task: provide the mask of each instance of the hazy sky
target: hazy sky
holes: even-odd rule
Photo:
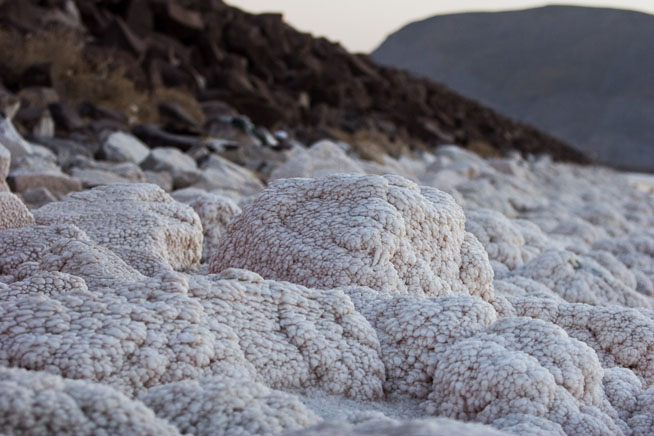
[[[530,8],[548,4],[542,1],[518,0],[499,0],[491,2],[486,0],[300,0],[225,0],[229,4],[251,12],[283,12],[286,21],[301,31],[307,31],[319,36],[326,36],[329,40],[337,41],[351,51],[369,52],[378,46],[386,36],[409,22],[439,14],[468,11],[483,11]],[[638,10],[643,12],[654,13],[654,0],[606,0],[576,0],[565,4],[609,7]]]

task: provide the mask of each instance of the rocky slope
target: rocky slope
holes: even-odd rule
[[[372,58],[384,64],[406,69],[444,84],[465,95],[478,100],[504,114],[537,127],[567,141],[581,151],[605,164],[634,170],[654,171],[654,126],[651,121],[654,117],[654,58],[649,41],[654,38],[654,16],[625,10],[560,6],[548,6],[543,8],[495,13],[471,13],[437,16],[407,25],[392,35],[372,54]]]
[[[0,40],[6,62],[0,70],[3,85],[24,103],[15,121],[23,133],[44,134],[44,118],[53,118],[57,130],[88,135],[88,129],[131,128],[142,139],[158,144],[145,129],[134,124],[160,122],[171,133],[216,134],[225,129],[224,116],[234,114],[230,107],[250,117],[254,123],[271,129],[285,128],[304,141],[310,142],[326,136],[349,141],[362,155],[374,159],[383,152],[397,156],[411,149],[428,149],[439,144],[456,143],[489,155],[515,150],[526,153],[546,153],[558,160],[585,162],[587,158],[567,145],[528,126],[510,120],[435,83],[390,67],[381,67],[366,56],[349,54],[341,46],[296,31],[275,14],[251,15],[216,0],[174,2],[166,0],[108,0],[94,1],[59,1],[4,2],[0,7],[0,23],[4,24]],[[48,47],[47,38],[59,44]]]

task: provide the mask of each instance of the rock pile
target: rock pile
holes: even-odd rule
[[[491,155],[513,149],[525,153],[547,153],[557,160],[584,162],[586,158],[565,144],[526,125],[516,123],[437,84],[402,71],[377,65],[365,55],[350,54],[337,44],[293,30],[276,14],[251,15],[219,1],[125,0],[6,2],[0,7],[0,21],[4,29],[4,49],[16,51],[22,39],[27,38],[31,53],[46,52],[43,57],[16,55],[19,59],[0,68],[0,76],[5,87],[24,104],[15,117],[23,132],[45,137],[54,131],[62,135],[82,135],[108,129],[132,129],[133,133],[150,146],[167,146],[186,150],[198,144],[198,135],[207,134],[240,142],[244,131],[253,133],[259,143],[276,144],[280,140],[243,120],[232,119],[236,110],[250,117],[255,124],[271,129],[283,128],[293,131],[304,143],[327,137],[348,141],[366,158],[377,157],[381,151],[397,156],[415,148],[427,149],[439,144],[456,143]],[[39,40],[52,35],[67,43],[58,48],[59,58],[51,60]],[[144,90],[148,107],[133,96],[136,90]],[[87,141],[89,153],[98,153],[96,141]],[[92,68],[78,61],[78,57],[93,64]],[[92,79],[100,75],[102,88]],[[156,118],[161,126],[146,124]],[[111,75],[112,71],[124,72],[124,76]],[[239,132],[230,121],[242,127]]]

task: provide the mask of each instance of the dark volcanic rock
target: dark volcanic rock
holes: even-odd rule
[[[150,147],[174,147],[186,151],[201,143],[201,141],[197,138],[192,136],[175,134],[169,133],[154,125],[137,125],[132,129],[132,133]]]
[[[68,133],[84,128],[85,125],[83,121],[80,117],[75,108],[65,103],[53,103],[48,106],[57,130],[62,130]]]

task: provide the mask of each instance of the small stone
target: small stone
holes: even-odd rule
[[[153,148],[158,147],[173,147],[185,151],[190,149],[199,144],[203,144],[201,140],[193,136],[174,134],[166,132],[157,126],[151,125],[137,125],[132,129],[132,133],[149,146]]]
[[[169,173],[165,172],[159,172],[146,170],[144,173],[146,178],[146,182],[149,183],[156,184],[167,192],[171,192],[173,187],[173,181],[172,177]]]
[[[115,184],[131,183],[131,181],[111,172],[98,169],[84,169],[74,168],[72,172],[73,177],[80,180],[84,188],[92,188],[97,186]]]
[[[177,189],[186,187],[196,182],[201,174],[196,165],[194,159],[175,148],[167,147],[153,149],[141,165],[144,170],[163,171],[170,173],[173,179],[173,187]]]
[[[17,159],[21,157],[32,153],[33,152],[31,144],[28,142],[18,133],[10,120],[0,115],[0,144],[4,146],[11,154],[12,159]]]
[[[8,149],[6,148],[0,143],[0,180],[4,180],[8,176],[10,168],[11,160],[11,155]]]
[[[54,196],[59,197],[73,191],[78,191],[82,189],[82,185],[80,181],[65,174],[51,161],[37,155],[25,156],[18,160],[9,174],[8,181],[11,188],[14,192],[22,193],[30,189],[41,187],[47,187]]]
[[[84,138],[86,141],[79,140],[34,136],[33,141],[43,146],[55,154],[60,162],[63,162],[75,156],[82,155],[90,158],[98,147],[90,138]]]
[[[68,132],[79,130],[83,128],[85,124],[80,117],[75,108],[64,103],[51,103],[48,107],[56,126],[57,130],[62,130]]]
[[[21,194],[26,205],[31,209],[35,209],[52,202],[57,201],[57,198],[45,187],[39,187],[37,188],[29,189],[25,191]]]
[[[150,152],[149,148],[135,136],[124,132],[115,132],[110,134],[104,142],[102,148],[105,158],[110,161],[121,162],[127,161],[139,164],[147,158]]]
[[[203,171],[197,182],[192,186],[209,191],[231,192],[242,196],[246,196],[254,194],[264,189],[263,183],[257,178],[256,174],[249,170],[233,163],[217,155],[213,154],[202,162]]]

